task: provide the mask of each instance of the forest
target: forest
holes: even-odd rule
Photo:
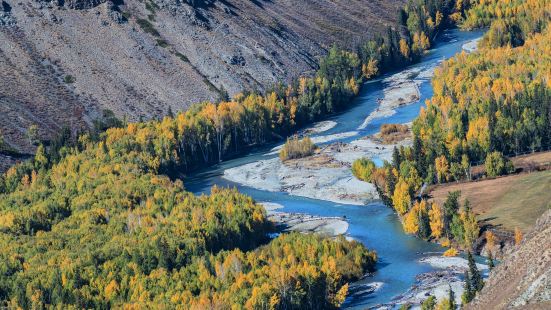
[[[549,13],[551,5],[548,1],[491,1],[474,1],[459,25],[467,30],[476,27],[490,27],[479,44],[479,50],[471,54],[461,53],[442,64],[436,71],[432,82],[434,94],[413,124],[413,147],[394,148],[393,161],[378,169],[369,159],[358,160],[352,167],[354,175],[360,179],[376,184],[380,195],[387,204],[393,206],[401,218],[405,232],[417,235],[425,239],[436,239],[448,244],[451,239],[457,246],[470,249],[479,232],[476,220],[467,200],[464,206],[459,206],[459,192],[450,192],[444,205],[430,204],[420,197],[422,186],[453,181],[468,180],[472,178],[469,172],[472,165],[485,164],[486,177],[493,177],[514,172],[514,167],[507,157],[524,152],[547,150],[551,147],[551,34]]]
[[[271,241],[266,237],[273,229],[263,208],[250,198],[232,189],[213,188],[210,195],[197,196],[185,191],[182,180],[173,181],[158,172],[161,164],[175,155],[178,144],[161,135],[154,135],[156,126],[168,126],[174,124],[168,120],[160,123],[130,124],[126,127],[109,129],[95,141],[84,134],[75,146],[62,148],[63,157],[58,163],[51,165],[41,146],[33,160],[13,167],[5,174],[4,193],[0,197],[0,243],[3,250],[0,254],[0,299],[6,307],[43,308],[53,305],[63,308],[104,308],[125,306],[148,307],[165,307],[176,303],[199,309],[210,307],[228,308],[233,305],[250,308],[312,309],[320,307],[336,308],[344,301],[349,282],[375,269],[376,254],[359,243],[300,234],[284,234]]]

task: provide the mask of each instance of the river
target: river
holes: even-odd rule
[[[342,204],[290,195],[286,193],[263,191],[231,182],[223,178],[224,170],[276,156],[268,154],[276,144],[257,149],[249,154],[236,159],[226,161],[190,176],[184,181],[186,189],[197,194],[208,193],[213,185],[237,187],[240,192],[252,196],[257,202],[270,202],[282,205],[285,212],[297,212],[323,216],[345,216],[349,224],[347,235],[363,243],[369,248],[377,251],[379,258],[376,273],[353,285],[357,287],[369,283],[382,283],[381,287],[373,293],[354,294],[345,301],[344,308],[361,309],[388,302],[406,291],[414,284],[416,275],[434,270],[430,265],[420,263],[419,259],[431,254],[442,253],[443,249],[438,245],[404,234],[399,220],[392,210],[380,203],[361,205]],[[432,69],[442,61],[461,51],[464,44],[481,36],[483,32],[461,32],[457,30],[450,30],[443,33],[435,47],[424,56],[421,62],[398,72],[390,73],[376,80],[370,81],[364,84],[359,95],[346,111],[328,119],[337,123],[334,127],[316,136],[328,136],[341,133],[352,133],[341,139],[336,139],[329,142],[341,141],[348,142],[359,137],[376,133],[383,123],[410,123],[418,114],[426,99],[432,96],[430,81]],[[365,120],[378,106],[377,99],[383,97],[383,90],[387,87],[385,79],[391,75],[407,71],[417,74],[414,78],[421,96],[417,102],[397,108],[394,114],[372,120],[364,125]]]

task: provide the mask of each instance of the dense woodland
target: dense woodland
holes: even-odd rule
[[[266,236],[272,231],[263,208],[235,190],[214,188],[209,196],[196,196],[185,191],[181,181],[172,181],[158,172],[161,164],[175,155],[178,144],[152,133],[174,123],[168,120],[160,123],[130,124],[126,127],[110,129],[95,142],[87,135],[82,136],[76,146],[62,148],[63,159],[51,166],[42,146],[33,160],[11,168],[5,176],[4,193],[0,197],[0,281],[0,300],[9,307],[41,308],[51,305],[79,308],[103,308],[126,305],[157,307],[180,304],[199,309],[237,305],[250,308],[334,308],[342,303],[347,292],[347,282],[360,277],[375,267],[376,255],[358,243],[299,234],[282,235],[270,242]]]
[[[462,53],[445,62],[436,70],[433,82],[434,96],[428,101],[413,125],[413,147],[394,149],[393,163],[385,163],[384,167],[376,168],[370,160],[362,159],[353,164],[353,172],[358,178],[375,183],[386,204],[392,205],[401,217],[405,232],[427,239],[440,239],[447,243],[450,239],[463,248],[470,249],[479,232],[476,220],[467,202],[462,206],[458,204],[460,193],[452,192],[443,206],[431,205],[419,197],[423,183],[427,185],[471,178],[470,167],[474,164],[485,164],[487,178],[514,172],[514,167],[507,157],[523,152],[546,150],[551,147],[551,34],[550,19],[551,3],[547,1],[502,1],[483,0],[472,2],[465,18],[459,21],[463,28],[490,26],[479,45],[479,51],[469,55]]]

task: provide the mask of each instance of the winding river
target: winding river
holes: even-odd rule
[[[349,226],[347,235],[365,244],[368,248],[376,250],[380,259],[377,265],[377,271],[372,275],[354,284],[350,289],[358,291],[348,298],[344,308],[360,309],[386,303],[408,290],[414,284],[416,275],[434,270],[430,265],[420,263],[419,259],[432,253],[443,253],[442,247],[404,234],[397,216],[391,210],[380,203],[374,203],[367,205],[356,205],[342,204],[290,195],[286,193],[264,191],[231,182],[223,178],[224,170],[276,156],[268,154],[275,145],[268,145],[240,158],[230,160],[195,174],[186,179],[185,184],[187,190],[197,193],[208,193],[213,185],[237,187],[241,192],[251,196],[257,201],[277,203],[284,206],[283,211],[304,213],[322,216],[345,216]],[[342,141],[347,142],[378,132],[381,124],[388,123],[410,123],[418,114],[426,99],[432,97],[432,89],[430,83],[432,70],[442,61],[461,51],[464,45],[481,36],[482,32],[461,32],[457,30],[449,30],[442,34],[436,46],[417,64],[401,71],[392,73],[364,84],[360,94],[348,110],[329,119],[337,123],[334,127],[316,135],[336,137],[335,134],[352,132],[341,139],[334,139],[328,142]],[[387,87],[385,79],[393,74],[407,72],[414,72],[414,79],[421,95],[419,101],[397,108],[394,114],[373,119],[365,124],[366,117],[378,108],[377,99],[383,97],[383,90]],[[362,284],[378,283],[382,285],[374,292],[361,292]]]

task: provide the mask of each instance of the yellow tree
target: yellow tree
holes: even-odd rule
[[[442,236],[444,227],[443,214],[441,207],[436,203],[433,203],[429,212],[429,218],[430,222],[429,222],[431,230],[431,235],[437,239],[441,237]]]
[[[405,215],[403,222],[403,227],[405,232],[409,234],[416,234],[419,230],[419,218],[418,213],[420,212],[418,203],[416,201],[416,203],[412,209]]]
[[[409,59],[410,57],[410,49],[408,43],[402,37],[399,42],[399,46],[400,52],[404,58]]]
[[[368,62],[367,64],[363,64],[362,67],[362,72],[365,78],[368,79],[369,79],[378,74],[378,61],[374,59],[371,58]]]
[[[515,227],[515,245],[520,245],[521,241],[522,243],[523,235],[521,231],[518,227]]]
[[[477,221],[475,216],[473,212],[469,210],[464,210],[460,215],[463,223],[464,233],[464,241],[466,247],[471,247],[475,240],[478,238],[480,229]]]
[[[485,235],[486,237],[486,242],[488,250],[488,251],[493,252],[496,244],[496,238],[495,234],[491,231],[487,231]]]
[[[400,215],[404,215],[408,210],[411,203],[411,198],[409,190],[409,186],[406,181],[401,177],[396,186],[392,199],[393,205],[395,209]]]
[[[444,155],[441,156],[436,158],[435,161],[435,167],[437,174],[437,178],[439,183],[447,181],[449,169],[449,165],[448,161]]]

